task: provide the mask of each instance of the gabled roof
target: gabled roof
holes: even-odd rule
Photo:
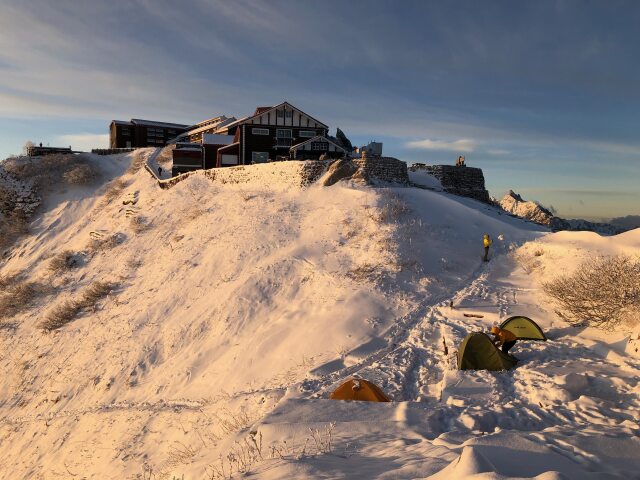
[[[266,112],[273,108],[272,106],[266,106],[264,107],[257,107],[253,115],[254,116],[261,115],[261,114]]]
[[[296,110],[304,115],[308,117],[318,124],[328,129],[328,125],[327,125],[313,117],[307,114],[298,108],[285,101],[281,103],[272,107],[258,107],[254,113],[254,114],[238,121],[238,124],[247,122],[252,119],[265,113],[275,110],[280,107],[287,106],[294,110]]]
[[[308,143],[321,141],[325,141],[332,144],[343,151],[346,152],[346,150],[342,146],[331,140],[325,136],[321,135],[319,135],[297,144],[290,147],[290,151],[295,150]]]

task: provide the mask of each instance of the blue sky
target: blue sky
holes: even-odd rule
[[[354,143],[361,144],[373,139],[384,142],[384,153],[411,162],[454,163],[458,155],[467,155],[467,164],[483,168],[491,195],[500,196],[510,188],[529,198],[554,207],[562,217],[599,218],[640,214],[640,142],[638,114],[640,105],[640,3],[631,1],[446,1],[212,1],[119,0],[99,1],[0,0],[0,158],[19,152],[26,140],[83,148],[106,145],[108,123],[113,119],[143,118],[189,123],[221,114],[245,116],[258,105],[270,105],[286,100],[332,126],[342,128]]]

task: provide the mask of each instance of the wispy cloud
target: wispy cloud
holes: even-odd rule
[[[109,134],[100,134],[80,133],[78,134],[63,135],[56,138],[60,145],[61,146],[71,146],[74,150],[89,151],[95,148],[107,148],[109,144]]]
[[[422,140],[411,141],[406,144],[407,148],[426,150],[446,151],[467,153],[472,152],[476,149],[478,143],[470,139],[460,139],[452,141],[426,139]]]
[[[495,155],[507,155],[512,153],[508,150],[500,149],[488,149],[487,152],[488,154]]]

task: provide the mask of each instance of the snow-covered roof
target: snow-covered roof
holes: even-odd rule
[[[202,121],[195,124],[194,126],[197,127],[206,126],[204,125],[218,124],[227,119],[226,115],[219,115]]]
[[[216,129],[229,128],[238,125],[242,123],[246,120],[253,117],[247,116],[239,119],[235,119],[231,122],[224,122],[216,127],[218,128]]]
[[[232,122],[236,120],[234,116],[230,118],[227,118],[223,121],[217,124],[206,124],[201,126],[197,128],[192,129],[182,133],[177,138],[193,135],[212,129],[215,130],[223,127],[222,126]]]
[[[346,150],[342,146],[331,140],[325,136],[321,135],[319,135],[297,144],[290,147],[290,151],[296,150],[302,146],[309,143],[314,142],[322,141],[325,142],[330,143],[341,150],[346,152]]]
[[[153,126],[169,128],[178,128],[183,129],[189,127],[189,125],[181,124],[166,122],[151,121],[142,119],[132,119],[130,123],[141,125]]]

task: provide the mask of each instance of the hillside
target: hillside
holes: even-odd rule
[[[0,470],[16,478],[221,478],[244,466],[261,478],[444,478],[512,478],[633,478],[639,467],[640,362],[631,332],[605,335],[592,329],[572,328],[559,321],[540,290],[540,282],[572,267],[578,259],[596,253],[640,253],[640,229],[607,239],[586,231],[549,234],[547,229],[503,214],[493,207],[437,191],[401,187],[373,188],[346,181],[329,187],[300,187],[300,162],[285,162],[245,167],[211,179],[198,173],[165,190],[139,164],[153,152],[145,149],[130,155],[88,158],[101,174],[98,187],[66,185],[50,190],[32,223],[31,234],[16,244],[0,268],[6,292],[31,291],[24,303],[0,313],[0,445]],[[522,362],[511,372],[457,371],[454,352],[464,336],[514,314],[533,317],[550,336],[549,343],[520,342],[513,350]],[[394,402],[377,404],[326,400],[330,391],[354,374],[377,383]],[[489,264],[481,263],[483,233],[495,238]],[[46,319],[65,324],[48,332],[41,327]],[[103,295],[88,295],[105,284]],[[69,305],[83,305],[71,316]]]

